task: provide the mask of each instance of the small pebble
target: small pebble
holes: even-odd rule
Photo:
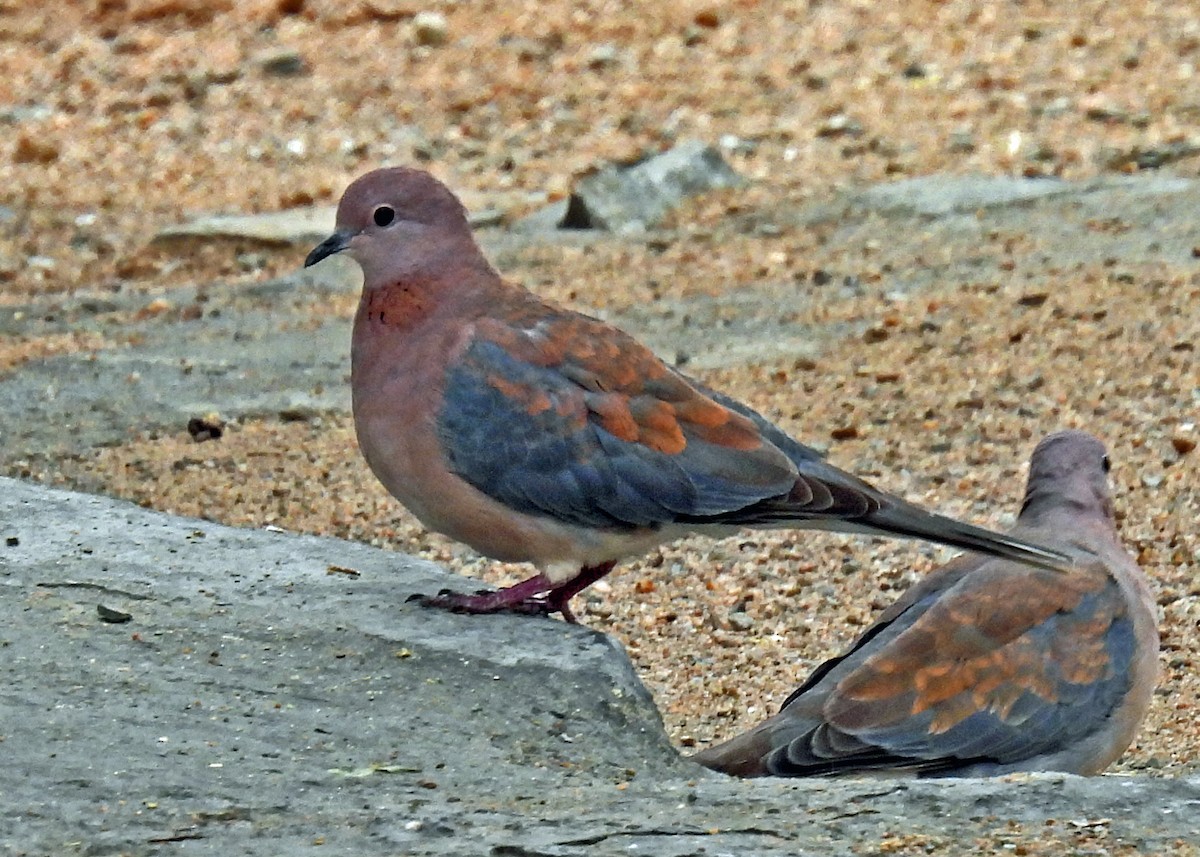
[[[620,53],[616,46],[609,44],[603,44],[595,47],[588,53],[587,64],[589,68],[597,70],[607,68],[616,65],[620,57]]]
[[[951,134],[948,141],[947,148],[948,152],[956,154],[968,154],[974,152],[977,147],[974,136],[970,131],[958,131]]]
[[[266,75],[280,77],[293,77],[305,74],[308,70],[307,64],[301,54],[295,50],[285,48],[268,53],[258,58],[258,65]]]
[[[49,164],[57,160],[60,154],[60,149],[57,143],[32,133],[22,133],[18,138],[12,156],[14,163],[21,164],[35,164],[44,165]]]
[[[188,433],[195,442],[199,443],[211,440],[218,440],[223,436],[225,429],[225,422],[217,413],[211,413],[206,415],[189,419],[187,426]]]
[[[817,137],[834,137],[849,136],[854,137],[861,136],[865,130],[859,121],[845,114],[837,114],[830,117],[817,127]]]
[[[412,23],[412,31],[417,44],[427,47],[437,47],[446,44],[449,38],[449,22],[442,13],[434,11],[422,11],[415,16]]]
[[[749,631],[754,625],[753,621],[745,612],[734,612],[728,615],[728,623],[731,628],[736,631],[743,632]]]

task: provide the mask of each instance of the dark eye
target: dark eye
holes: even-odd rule
[[[380,227],[388,227],[395,219],[395,211],[391,206],[385,205],[380,205],[373,211],[373,220],[376,225]]]
[[[1111,468],[1111,461],[1109,457],[1105,455],[1102,461],[1102,467],[1105,473],[1110,472]]]

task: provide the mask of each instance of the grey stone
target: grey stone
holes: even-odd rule
[[[213,411],[233,417],[279,417],[298,412],[342,412],[348,409],[349,397],[343,380],[334,386],[317,380],[330,373],[312,368],[320,365],[319,347],[332,345],[328,327],[312,333],[310,347],[296,345],[298,337],[273,337],[260,343],[262,360],[247,368],[215,353],[172,358],[163,353],[139,356],[109,352],[102,361],[61,357],[30,363],[10,381],[0,386],[0,404],[13,410],[2,432],[6,460],[19,451],[48,455],[60,454],[74,448],[108,445],[130,439],[134,432],[162,429],[183,431],[190,416]],[[295,389],[308,381],[309,389]],[[276,357],[269,356],[276,345]]]
[[[622,55],[619,49],[610,42],[593,47],[589,52],[587,58],[587,64],[590,69],[597,70],[607,68],[617,65],[621,61]]]
[[[322,293],[358,290],[362,278],[353,262],[340,259],[314,270],[254,285],[205,289],[205,318],[189,323],[147,319],[126,331],[139,333],[142,342],[136,350],[102,349],[95,353],[67,354],[31,362],[6,376],[0,372],[0,461],[122,442],[134,431],[183,431],[190,416],[216,411],[227,419],[254,417],[296,419],[349,410],[349,362],[350,318],[332,317],[300,336],[286,320],[304,316]],[[850,328],[798,326],[782,308],[797,306],[808,297],[793,284],[769,282],[725,295],[684,302],[656,302],[608,315],[609,320],[641,338],[671,363],[686,353],[690,369],[707,369],[818,355],[821,345]],[[82,296],[73,297],[50,316],[35,306],[0,308],[0,332],[35,335],[75,329],[96,313],[141,306],[144,295]],[[196,293],[181,290],[171,294],[178,307],[194,299]]]
[[[216,411],[227,417],[280,415],[348,410],[348,320],[333,318],[299,336],[286,325],[287,317],[305,312],[326,281],[303,274],[238,290],[205,289],[205,317],[196,323],[148,319],[128,328],[140,332],[143,343],[135,350],[103,349],[94,354],[70,354],[30,362],[7,374],[0,373],[0,406],[7,414],[0,428],[0,457],[7,461],[25,454],[48,455],[126,440],[134,430],[183,429],[191,415]],[[78,296],[46,321],[45,313],[28,306],[0,314],[0,329],[34,335],[71,329],[81,324],[96,296]],[[125,308],[145,298],[137,295],[108,295],[101,305],[106,308]],[[183,303],[190,296],[183,290],[171,296]]]
[[[696,140],[680,144],[668,151],[630,166],[609,166],[580,180],[571,196],[561,224],[563,228],[599,229],[622,233],[638,233],[655,226],[687,197],[714,189],[740,186],[745,182],[724,160],[717,149]]]
[[[417,559],[335,540],[248,531],[154,513],[110,499],[54,491],[0,478],[0,610],[7,677],[0,707],[5,736],[5,771],[22,773],[4,784],[5,806],[25,821],[0,824],[0,843],[38,853],[62,853],[70,842],[142,848],[153,838],[203,830],[204,838],[271,836],[271,828],[286,816],[342,817],[360,829],[366,801],[372,827],[417,816],[435,824],[457,795],[473,813],[496,797],[502,804],[576,784],[630,779],[647,771],[696,774],[669,746],[654,705],[618,646],[597,632],[555,621],[503,616],[479,621],[405,604],[406,595],[466,584]],[[441,806],[432,813],[418,812],[428,795]],[[132,617],[116,626],[98,616],[103,615]],[[112,813],[97,812],[97,801],[112,804]]]
[[[1200,190],[1200,182],[1192,179],[1164,174],[1139,174],[1141,175],[1111,177],[1085,186],[1087,197],[1110,197],[1119,196],[1143,198],[1148,197],[1163,197],[1190,192],[1194,193]],[[1119,198],[1111,201],[1120,202]]]
[[[846,197],[775,213],[776,223],[794,228],[821,229],[828,247],[842,254],[869,251],[880,256],[880,236],[890,236],[883,246],[884,257],[894,248],[900,261],[906,258],[909,230],[926,245],[946,248],[948,262],[895,266],[883,287],[898,294],[910,294],[934,282],[1012,279],[1010,274],[997,268],[992,255],[975,251],[983,234],[998,230],[1032,237],[1041,249],[1023,276],[1029,276],[1029,291],[1052,289],[1054,278],[1043,271],[1115,258],[1131,266],[1157,263],[1165,259],[1188,258],[1200,239],[1200,225],[1191,214],[1200,204],[1200,181],[1163,174],[1110,177],[1081,183],[1052,180],[1018,180],[939,175],[881,185]],[[1118,217],[1128,228],[1112,231],[1090,228],[1089,220]]]
[[[860,121],[853,117],[845,114],[839,113],[830,117],[820,124],[816,131],[816,136],[825,138],[846,136],[853,137],[860,137],[866,132]]]

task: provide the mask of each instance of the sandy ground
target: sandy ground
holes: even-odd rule
[[[1134,155],[1200,138],[1200,18],[1191,4],[895,2],[729,3],[460,3],[137,0],[73,4],[49,14],[14,0],[0,6],[0,301],[121,284],[156,296],[196,280],[256,281],[298,267],[296,250],[239,254],[218,245],[181,256],[147,245],[156,228],[202,213],[264,211],[334,200],[351,177],[383,163],[420,163],[460,189],[542,192],[559,198],[587,168],[696,137],[723,143],[728,158],[755,186],[702,199],[676,215],[683,236],[661,252],[620,245],[527,250],[510,274],[543,294],[586,310],[718,292],[765,279],[806,278],[817,268],[853,272],[867,283],[892,267],[936,261],[936,246],[899,259],[886,238],[859,258],[829,258],[816,232],[732,236],[719,230],[727,215],[827,197],[842,188],[938,171],[1083,177],[1134,170]],[[1061,288],[1036,307],[1021,302],[1020,271],[1036,263],[1037,247],[994,234],[979,251],[1012,260],[1012,281],[946,284],[908,300],[880,295],[803,313],[799,321],[867,321],[888,334],[880,343],[847,342],[813,365],[771,365],[706,374],[706,380],[750,402],[860,475],[947,512],[1002,526],[1017,509],[1027,455],[1041,434],[1062,426],[1085,426],[1110,442],[1123,536],[1157,584],[1164,613],[1163,682],[1143,736],[1120,766],[1177,772],[1197,767],[1195,640],[1200,621],[1195,345],[1200,334],[1196,264],[1130,273],[1113,259],[1061,273]],[[660,703],[673,736],[685,746],[729,734],[772,711],[812,666],[841,649],[882,606],[944,554],[920,546],[855,542],[831,537],[751,534],[719,543],[692,539],[633,564],[580,599],[580,619],[621,637]],[[188,436],[148,437],[27,475],[130,497],[153,507],[235,523],[341,535],[420,554],[493,582],[514,582],[528,569],[493,565],[418,527],[375,483],[358,456],[347,419],[235,425],[220,442],[196,446]],[[0,342],[0,369],[56,351],[105,347],[100,334],[86,331],[49,341]],[[1172,164],[1175,174],[1197,176],[1200,159]],[[417,27],[416,12],[439,12],[445,21]],[[854,426],[858,437],[833,441],[830,430]],[[350,301],[319,310],[350,314]]]

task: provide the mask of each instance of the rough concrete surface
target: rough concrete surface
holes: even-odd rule
[[[1200,835],[1200,780],[1055,776],[933,782],[851,780],[798,783],[736,782],[709,773],[675,755],[662,730],[657,711],[620,649],[599,633],[556,621],[515,617],[458,617],[405,605],[408,593],[464,583],[424,562],[337,540],[235,529],[156,513],[117,501],[0,480],[0,642],[9,675],[0,692],[3,764],[0,845],[10,854],[232,854],[591,855],[595,854],[720,855],[847,854],[902,834],[969,839],[1029,825],[1039,837],[1049,818],[1068,832],[1100,825],[1107,840],[1153,851]]]

